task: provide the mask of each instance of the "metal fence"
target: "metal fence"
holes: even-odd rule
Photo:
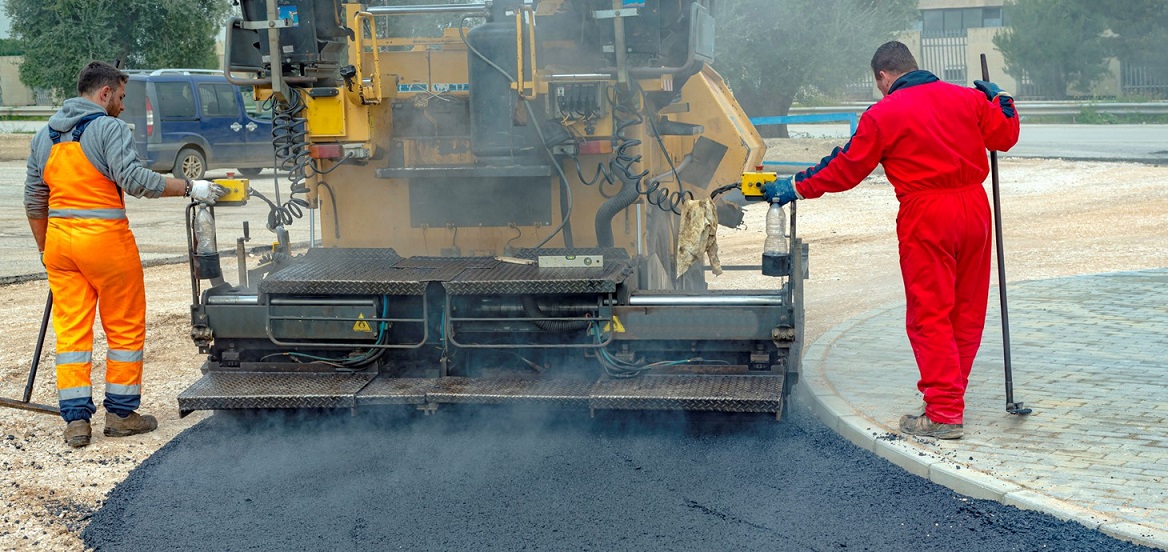
[[[1121,90],[1123,95],[1140,96],[1155,98],[1168,98],[1168,78],[1156,75],[1147,67],[1125,63],[1121,63]]]
[[[967,70],[967,36],[943,36],[941,37],[921,37],[921,68],[930,71],[944,81],[968,87]]]

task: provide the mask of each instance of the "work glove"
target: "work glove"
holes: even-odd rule
[[[1002,90],[1000,86],[992,82],[980,80],[974,80],[974,86],[985,94],[988,100],[992,102],[995,98],[999,98],[999,104],[1004,115],[1008,118],[1012,118],[1016,116],[1016,111],[1014,105],[1012,96],[1008,93]]]
[[[781,206],[796,200],[802,198],[795,189],[791,177],[778,179],[773,182],[769,182],[764,185],[764,198],[771,203],[776,203]]]
[[[208,180],[196,180],[191,182],[190,194],[190,198],[206,205],[212,205],[221,197],[227,193],[227,189]]]

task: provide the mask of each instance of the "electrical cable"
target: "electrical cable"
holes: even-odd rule
[[[516,78],[512,77],[507,71],[488,58],[472,45],[469,42],[465,33],[465,22],[470,19],[477,17],[473,15],[466,15],[460,20],[459,29],[459,33],[462,40],[469,50],[486,63],[498,71],[512,83],[516,83]]]
[[[277,169],[288,173],[289,187],[289,200],[280,205],[279,186],[276,184],[276,201],[270,201],[260,195],[270,206],[267,226],[270,231],[281,225],[290,225],[294,219],[303,217],[303,209],[310,207],[307,201],[293,195],[309,192],[303,181],[307,178],[306,167],[311,166],[312,160],[308,153],[306,142],[308,132],[306,119],[299,117],[300,112],[306,107],[298,92],[289,93],[287,102],[279,102],[274,94],[265,101],[261,108],[272,111],[272,141],[275,151]]]
[[[734,183],[728,184],[712,190],[710,194],[710,198],[713,199],[722,194],[741,188],[741,182],[736,182]]]
[[[617,170],[626,179],[635,183],[638,194],[645,196],[647,202],[664,211],[680,215],[679,208],[687,197],[693,199],[691,192],[681,190],[681,179],[675,166],[652,119],[648,119],[650,126],[677,182],[680,189],[673,191],[661,185],[659,178],[650,179],[647,184],[644,178],[649,174],[648,169],[636,174],[633,170],[633,166],[642,161],[643,156],[630,154],[629,150],[642,145],[643,141],[624,135],[628,128],[645,123],[643,91],[640,106],[630,106],[620,99],[614,88],[610,86],[608,90],[608,99],[613,108],[613,117],[615,122],[614,137],[619,143],[614,152],[613,157],[608,163],[598,163],[596,172],[590,179],[584,176],[578,156],[570,156],[576,166],[577,176],[583,184],[589,186],[594,185],[603,178],[603,184],[618,185]],[[602,196],[608,198],[612,197],[598,187]]]
[[[626,361],[615,357],[603,347],[598,347],[596,357],[609,377],[620,379],[627,379],[639,376],[656,368],[697,363],[726,365],[730,363],[723,361],[708,361],[700,357],[695,357],[683,360],[663,361],[647,363],[643,360],[635,362]],[[597,345],[601,343],[601,332],[595,323],[590,323],[589,332],[595,336]]]
[[[670,205],[670,210],[679,215],[681,214],[676,208],[688,197],[688,199],[695,199],[693,193],[683,190],[683,182],[673,161],[663,142],[660,132],[658,130],[652,117],[649,117],[648,120],[660,150],[670,167],[672,173],[678,185],[678,190],[668,195],[672,198]],[[634,80],[634,85],[640,94],[642,106],[645,105],[644,93]]]
[[[384,355],[386,348],[382,347],[371,347],[363,353],[357,356],[342,358],[332,358],[293,351],[274,353],[263,356],[259,360],[266,360],[273,357],[286,356],[298,362],[302,359],[331,366],[343,370],[352,370],[369,364]],[[385,345],[388,338],[388,322],[382,320],[378,325],[378,334],[375,345]],[[383,296],[381,318],[388,317],[389,296]]]
[[[570,219],[573,208],[573,199],[569,183],[560,163],[556,159],[547,142],[534,111],[529,102],[525,98],[520,98],[529,116],[529,123],[533,125],[539,137],[544,150],[547,154],[561,179],[561,188],[566,204],[560,223],[551,233],[536,245],[535,249],[541,248],[559,233],[563,231],[565,247],[573,248],[570,229],[567,225]],[[459,29],[460,37],[469,50],[479,58],[500,73],[511,83],[515,83],[516,79],[510,75],[507,71],[489,59],[469,42],[465,33],[465,22],[476,16],[465,16],[460,20]]]
[[[556,159],[547,143],[539,124],[535,121],[535,113],[529,102],[524,99],[523,104],[526,108],[530,119],[536,130],[544,149],[561,179],[561,190],[565,193],[567,209],[565,215],[561,217],[561,222],[552,232],[533,248],[540,249],[556,235],[565,229],[573,210],[574,202],[569,183],[560,163]],[[569,233],[565,230],[565,247],[573,247]]]
[[[318,188],[326,189],[329,193],[334,216],[334,230],[335,238],[339,240],[341,236],[339,221],[339,216],[335,193],[329,184],[323,180],[318,183]]]

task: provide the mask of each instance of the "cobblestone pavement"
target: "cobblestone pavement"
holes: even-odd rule
[[[812,402],[818,416],[851,441],[913,472],[973,497],[986,498],[1071,519],[1123,540],[1168,549],[1168,295],[1168,268],[1024,282],[1008,287],[1014,399],[1034,409],[1029,417],[1006,414],[1001,323],[996,290],[992,290],[983,345],[972,372],[966,397],[965,438],[953,441],[900,437],[896,428],[900,415],[920,412],[922,401],[916,386],[918,374],[905,332],[903,304],[876,309],[840,324],[809,347],[805,355],[803,384],[796,391]]]

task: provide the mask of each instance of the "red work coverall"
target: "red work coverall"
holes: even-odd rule
[[[986,150],[1006,151],[1018,141],[1019,117],[1005,117],[997,100],[988,102],[984,92],[939,81],[927,71],[914,71],[896,79],[888,95],[864,113],[850,142],[817,165],[795,176],[797,192],[805,198],[818,198],[825,193],[845,191],[859,184],[878,164],[882,164],[900,203],[897,226],[901,267],[907,301],[906,328],[920,372],[919,389],[925,396],[927,418],[937,423],[963,424],[964,396],[970,371],[983,334],[989,289],[991,213],[983,184],[989,172]]]

